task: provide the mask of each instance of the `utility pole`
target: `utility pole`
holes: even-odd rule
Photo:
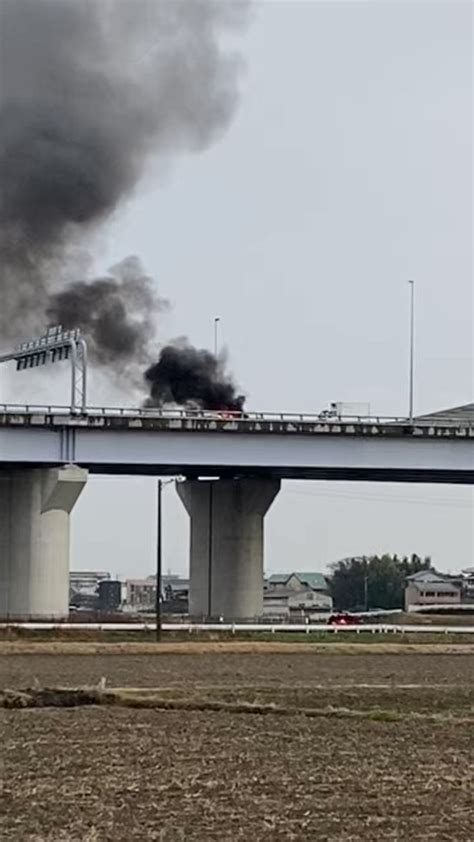
[[[162,619],[161,602],[162,580],[162,497],[163,487],[171,484],[177,481],[182,481],[181,476],[164,481],[160,479],[157,480],[156,522],[156,583],[155,606],[156,632],[156,641],[160,641],[162,634]]]
[[[409,374],[409,418],[410,424],[413,424],[414,410],[414,342],[415,320],[415,284],[414,280],[409,280],[408,282],[410,286],[410,351]]]
[[[156,556],[156,589],[155,604],[156,626],[156,640],[158,643],[161,639],[161,593],[162,571],[162,491],[163,483],[161,479],[158,479],[157,486],[157,533]]]

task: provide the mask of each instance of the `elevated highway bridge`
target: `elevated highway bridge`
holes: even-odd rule
[[[69,515],[86,482],[88,473],[184,476],[186,481],[177,484],[177,491],[190,517],[190,614],[200,617],[253,618],[261,613],[263,601],[263,517],[279,491],[281,479],[290,479],[474,484],[474,405],[418,418],[340,417],[278,413],[222,413],[93,407],[74,415],[65,407],[0,405],[0,617],[23,619],[65,616],[68,608]]]
[[[73,415],[64,407],[20,407],[0,405],[0,466],[5,468],[24,467],[50,467],[73,463],[96,473],[237,477],[246,476],[279,479],[297,479],[356,480],[393,482],[474,483],[474,419],[445,415],[420,418],[411,423],[406,418],[323,418],[317,415],[277,413],[216,413],[195,411],[91,408],[84,414]]]

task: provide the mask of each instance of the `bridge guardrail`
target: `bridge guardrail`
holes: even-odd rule
[[[62,416],[70,420],[77,419],[78,423],[83,422],[88,418],[115,418],[144,419],[169,421],[206,421],[215,423],[227,429],[232,422],[238,423],[240,428],[261,423],[307,426],[322,425],[326,430],[338,427],[344,429],[351,426],[369,426],[379,427],[396,425],[411,429],[430,428],[444,429],[455,428],[465,431],[473,431],[474,421],[445,416],[430,420],[422,418],[412,421],[404,416],[394,416],[374,415],[368,416],[352,415],[328,416],[324,413],[310,413],[255,411],[242,412],[181,409],[177,408],[161,408],[92,406],[72,414],[69,406],[50,404],[24,404],[0,403],[0,415],[9,416],[26,416],[43,415],[58,418]]]
[[[251,411],[247,412],[177,409],[170,409],[123,407],[102,407],[91,406],[78,416],[147,418],[187,420],[213,420],[225,422],[235,421],[242,422],[295,422],[312,424],[316,423],[333,424],[375,424],[390,423],[411,424],[410,420],[404,416],[365,416],[351,415],[327,416],[323,413],[305,413],[265,411],[261,412]],[[11,415],[24,414],[28,415],[39,414],[71,416],[70,406],[50,404],[22,404],[0,403],[0,413]]]

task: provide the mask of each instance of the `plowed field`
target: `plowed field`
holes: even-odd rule
[[[83,842],[104,842],[205,840],[270,840],[454,840],[464,842],[474,839],[473,789],[474,725],[474,657],[469,654],[355,654],[308,652],[207,652],[179,654],[55,655],[0,655],[0,684],[2,688],[104,686],[108,688],[142,688],[139,695],[118,693],[117,703],[84,707],[0,710],[3,789],[0,839],[18,842],[77,840]]]

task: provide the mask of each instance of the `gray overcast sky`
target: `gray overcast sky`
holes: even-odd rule
[[[472,3],[455,1],[317,2],[286,1],[257,4],[250,26],[237,40],[245,60],[239,112],[226,135],[207,153],[174,161],[164,178],[151,170],[133,198],[107,227],[95,253],[100,270],[130,253],[138,254],[174,307],[162,325],[162,338],[186,334],[197,344],[211,346],[213,316],[221,316],[221,339],[229,348],[231,364],[253,410],[318,411],[333,400],[368,400],[376,413],[395,414],[407,411],[408,277],[417,279],[416,411],[429,411],[473,400],[472,153]],[[326,563],[346,555],[387,551],[429,553],[440,568],[453,569],[474,563],[473,493],[467,488],[288,482],[267,517],[266,569],[323,569]],[[73,516],[73,566],[106,568],[123,575],[142,575],[153,571],[154,480],[92,477]],[[188,521],[170,487],[165,501],[165,566],[184,573],[187,567]],[[19,400],[34,384],[3,380],[2,392]],[[125,399],[96,380],[92,403]],[[37,400],[51,391],[36,381]]]

